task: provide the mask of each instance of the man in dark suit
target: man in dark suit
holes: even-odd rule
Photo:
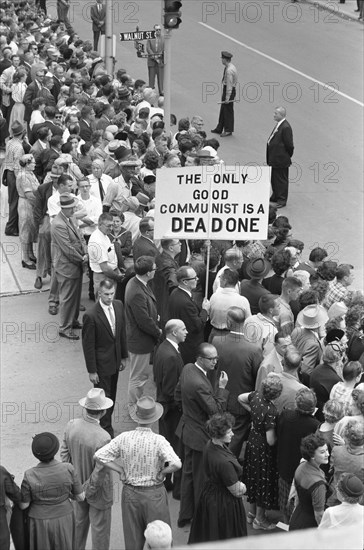
[[[91,140],[92,134],[95,129],[95,112],[93,108],[89,105],[84,105],[81,110],[81,118],[79,123],[80,131],[80,137],[86,142]]]
[[[274,119],[277,123],[272,132],[268,140],[266,153],[267,163],[271,168],[271,178],[272,194],[270,200],[272,202],[277,203],[277,208],[281,208],[286,205],[288,197],[288,188],[289,182],[288,175],[294,148],[292,128],[286,119],[286,111],[284,107],[276,107],[274,114]]]
[[[148,39],[146,47],[147,52],[148,56],[147,62],[149,78],[149,87],[154,89],[155,85],[155,77],[157,76],[159,95],[163,94],[164,66],[164,40],[161,34],[161,25],[159,24],[154,25],[154,29],[156,32],[156,39]]]
[[[249,433],[251,420],[250,415],[239,403],[237,398],[239,394],[254,391],[256,378],[258,370],[263,359],[262,350],[257,344],[252,343],[244,336],[243,329],[245,318],[245,313],[243,309],[236,307],[230,307],[227,313],[227,325],[229,332],[222,335],[215,336],[211,343],[216,347],[219,357],[219,361],[217,375],[222,371],[226,372],[229,378],[226,388],[230,393],[227,405],[227,409],[235,418],[234,431],[234,435],[229,447],[238,459],[239,457],[243,443],[247,438]]]
[[[106,9],[101,0],[96,0],[96,4],[91,7],[91,11],[90,13],[92,22],[92,26],[94,42],[94,50],[96,51],[98,50],[98,46],[100,34],[105,34],[105,27]]]
[[[127,323],[127,345],[129,353],[130,363],[130,374],[128,394],[128,403],[129,407],[134,408],[135,403],[143,394],[144,386],[148,378],[151,355],[161,336],[162,332],[158,325],[158,317],[155,297],[148,283],[153,279],[156,268],[154,259],[150,256],[141,256],[134,263],[135,276],[129,280],[126,286],[125,297],[125,308]]]
[[[141,256],[150,256],[155,258],[159,255],[159,251],[155,244],[153,239],[154,233],[154,219],[150,217],[146,217],[140,220],[139,226],[139,230],[141,235],[135,241],[133,247],[133,256],[134,262]]]
[[[184,322],[177,319],[173,319],[168,321],[165,327],[166,339],[161,343],[156,352],[153,362],[153,371],[157,392],[157,401],[163,405],[164,411],[162,416],[159,421],[159,433],[165,437],[172,446],[177,455],[180,452],[176,430],[181,417],[181,411],[174,399],[174,393],[184,365],[182,357],[179,351],[179,344],[185,340],[187,335],[187,331]],[[174,474],[173,492],[180,495],[180,486],[181,476],[179,471]],[[172,488],[171,481],[171,475],[167,474],[165,484],[167,489]]]
[[[82,328],[82,326],[78,321],[82,284],[83,268],[88,264],[88,256],[86,252],[86,244],[77,226],[76,220],[72,218],[76,208],[77,202],[70,193],[60,195],[60,203],[61,211],[54,219],[51,226],[52,250],[52,261],[54,268],[57,281],[59,286],[60,320],[59,335],[70,340],[79,340],[79,336],[73,332],[73,328]]]
[[[162,253],[156,257],[156,265],[157,269],[152,284],[153,290],[156,297],[158,314],[160,315],[160,323],[161,327],[164,327],[168,319],[168,303],[170,294],[178,285],[176,276],[179,265],[175,258],[181,251],[181,242],[177,239],[162,239],[161,241]]]
[[[32,110],[32,103],[34,99],[38,97],[43,85],[45,74],[45,70],[41,68],[36,72],[34,81],[28,86],[26,91],[24,95],[23,102],[25,106],[24,120],[29,123],[31,118]]]
[[[227,373],[221,372],[216,394],[206,374],[214,369],[218,360],[216,347],[207,343],[202,343],[198,348],[196,362],[185,365],[175,392],[176,401],[182,404],[183,414],[177,432],[185,447],[185,454],[183,465],[181,491],[181,504],[178,522],[179,527],[186,525],[192,518],[204,481],[203,456],[203,449],[210,438],[207,432],[205,424],[211,415],[221,412],[226,409],[226,404],[229,393],[225,388],[228,381]]]
[[[208,317],[208,313],[210,305],[208,300],[204,298],[201,310],[192,297],[192,290],[196,289],[197,279],[195,270],[187,265],[179,268],[176,275],[178,286],[170,295],[168,307],[169,314],[169,318],[180,319],[185,323],[188,333],[186,340],[180,346],[181,354],[185,364],[195,361],[198,346],[204,341],[204,328]]]
[[[128,355],[126,341],[126,326],[124,308],[122,302],[114,299],[116,289],[114,281],[105,279],[100,282],[98,294],[99,300],[92,308],[85,313],[83,318],[82,341],[83,350],[90,381],[94,384],[94,387],[102,388],[107,395],[115,404],[119,372],[125,368],[123,361]],[[114,406],[112,406],[100,420],[100,425],[114,438],[114,433],[111,422]]]
[[[30,138],[29,139],[30,144],[32,145],[36,142],[37,138],[37,133],[38,129],[42,127],[46,127],[51,130],[52,136],[56,135],[63,136],[64,130],[54,122],[56,113],[56,109],[54,107],[46,105],[44,112],[45,121],[41,123],[35,124],[33,125]]]

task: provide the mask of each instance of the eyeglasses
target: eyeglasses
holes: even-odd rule
[[[79,189],[86,189],[91,187],[91,185],[82,185],[84,186],[79,186]]]
[[[196,276],[194,277],[186,278],[183,280],[187,281],[194,280],[198,280],[198,277]]]
[[[220,359],[219,358],[218,356],[214,357],[210,357],[202,356],[200,357],[210,361],[215,362],[216,362]]]

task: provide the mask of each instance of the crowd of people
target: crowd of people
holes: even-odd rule
[[[7,470],[1,467],[1,548],[10,548],[6,514],[6,497],[15,502],[10,525],[15,546],[22,549],[27,537],[33,550],[83,550],[90,526],[93,549],[109,549],[113,492],[111,471],[118,473],[123,484],[122,515],[126,549],[169,548],[172,540],[167,492],[180,501],[179,528],[191,525],[189,543],[247,536],[247,523],[256,531],[271,531],[277,528],[270,511],[275,510],[291,530],[312,527],[323,529],[353,528],[347,548],[362,548],[364,457],[364,294],[352,289],[354,266],[330,260],[324,247],[305,251],[305,243],[294,235],[290,221],[271,203],[266,240],[219,241],[154,239],[154,201],[159,169],[220,163],[218,139],[207,139],[202,117],[171,118],[172,131],[166,134],[162,96],[122,68],[110,76],[91,41],[79,39],[65,15],[68,2],[59,0],[58,21],[47,18],[42,1],[0,4],[0,88],[1,92],[0,147],[3,153],[2,184],[8,189],[9,217],[4,234],[20,238],[22,268],[35,271],[34,288],[41,289],[45,278],[50,276],[49,315],[59,315],[59,336],[72,341],[81,340],[89,380],[94,386],[80,402],[84,415],[67,423],[62,445],[54,434],[46,432],[33,437],[32,450],[39,463],[25,472],[20,490]],[[115,436],[112,423],[119,376],[128,364],[130,371],[127,403],[123,403],[138,427]],[[81,302],[82,283],[87,282],[91,304],[86,308]],[[152,367],[157,397],[145,394]],[[159,435],[150,429],[158,420]]]

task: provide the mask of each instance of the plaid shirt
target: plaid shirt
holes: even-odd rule
[[[4,161],[3,169],[13,171],[17,175],[20,169],[19,162],[20,158],[24,155],[24,151],[22,141],[16,137],[9,140],[6,146],[5,160]]]
[[[349,291],[348,290],[341,282],[336,282],[331,288],[328,292],[328,293],[325,300],[324,305],[328,310],[334,303],[342,301],[347,295]]]
[[[154,433],[150,428],[143,427],[139,427],[134,430],[122,433],[95,453],[95,457],[99,460],[104,463],[112,462],[117,459],[120,459],[119,463],[123,469],[122,482],[129,485],[149,487],[160,484],[163,480],[160,475],[160,471],[164,468],[166,462],[180,465],[180,460],[167,440],[162,436]]]

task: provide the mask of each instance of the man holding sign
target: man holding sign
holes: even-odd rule
[[[234,102],[236,94],[237,78],[237,69],[231,62],[232,54],[226,51],[221,51],[221,59],[224,66],[223,78],[222,79],[223,89],[219,120],[215,129],[210,132],[216,133],[223,137],[231,136],[234,130]]]

